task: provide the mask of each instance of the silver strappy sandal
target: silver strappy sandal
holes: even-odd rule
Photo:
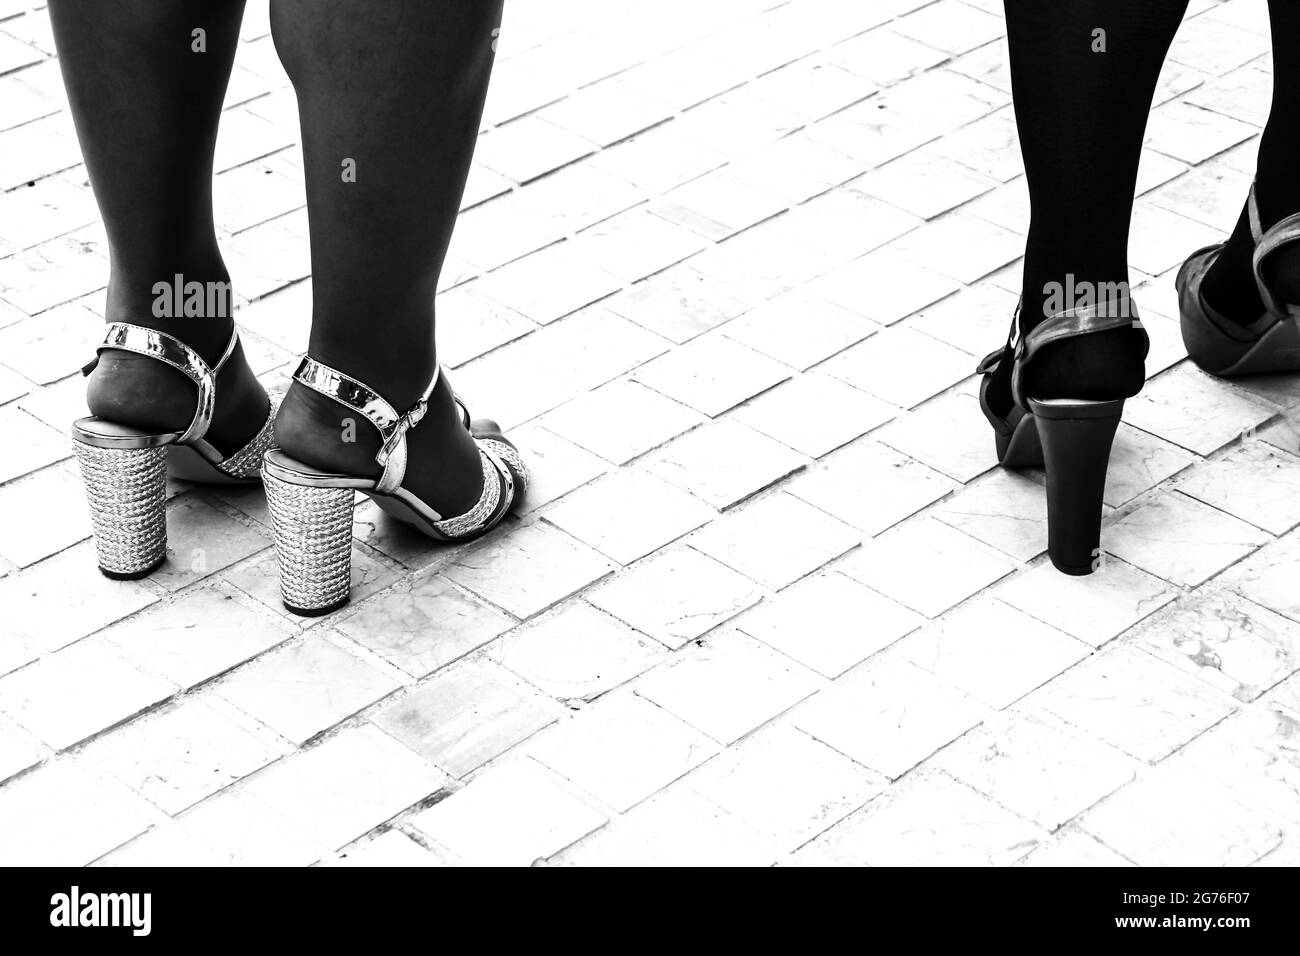
[[[169,473],[184,480],[221,484],[257,484],[262,455],[274,442],[274,424],[280,396],[270,395],[267,417],[259,432],[235,454],[225,456],[205,439],[215,407],[217,376],[238,345],[238,332],[234,332],[220,360],[211,368],[193,349],[168,334],[125,323],[110,323],[94,360],[82,369],[87,376],[97,364],[99,352],[109,349],[138,353],[165,363],[184,373],[199,389],[193,420],[183,432],[153,432],[90,415],[73,422],[72,435],[88,499],[99,566],[103,574],[113,579],[136,579],[151,573],[165,560],[167,545],[165,510],[166,477]]]
[[[264,455],[263,478],[273,521],[283,602],[288,611],[307,616],[323,615],[344,605],[349,599],[353,510],[356,491],[368,495],[383,511],[440,541],[469,542],[495,527],[523,495],[529,476],[517,449],[496,428],[471,428],[471,419],[462,402],[456,398],[466,429],[472,431],[479,450],[483,473],[483,491],[477,504],[463,515],[445,518],[402,485],[407,467],[406,433],[421,422],[441,372],[439,367],[418,402],[402,415],[374,389],[305,356],[293,379],[368,419],[384,439],[375,461],[384,469],[378,479],[318,471],[275,448]]]

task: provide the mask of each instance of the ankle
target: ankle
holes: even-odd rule
[[[366,417],[295,381],[286,394],[275,423],[278,446],[287,455],[318,471],[378,479],[383,470],[374,457],[382,445],[377,428]],[[402,485],[448,516],[465,512],[476,502],[482,490],[478,448],[463,424],[449,386],[441,381],[430,398],[428,412],[418,425],[407,432],[408,464]],[[391,398],[386,388],[384,398]]]
[[[1031,278],[1027,275],[1023,288],[1020,320],[1022,333],[1027,333],[1044,320],[1059,314],[1097,307],[1104,310],[1106,314],[1127,315],[1132,313],[1132,302],[1126,268],[1117,266],[1106,270],[1092,270],[1080,272],[1063,272],[1047,278]]]
[[[351,286],[344,290],[328,283],[316,286],[308,354],[316,360],[380,391],[399,413],[407,411],[425,393],[437,367],[432,289],[412,288],[386,295],[369,289],[364,296]]]
[[[234,294],[228,273],[223,268],[175,272],[152,281],[119,274],[116,270],[109,283],[105,311],[106,321],[129,323],[165,333],[183,341],[211,363],[217,361],[228,343],[234,328]]]
[[[1266,310],[1256,278],[1253,260],[1256,244],[1248,202],[1243,209],[1233,232],[1206,274],[1202,286],[1204,301],[1220,316],[1245,325],[1257,322]],[[1291,243],[1278,248],[1266,257],[1261,268],[1266,286],[1281,303],[1300,303],[1300,247]],[[1262,169],[1255,190],[1260,229],[1267,232],[1300,209],[1300,197],[1290,187],[1278,189],[1275,176],[1270,180]]]

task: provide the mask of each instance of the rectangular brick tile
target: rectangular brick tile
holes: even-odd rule
[[[472,866],[526,866],[551,855],[605,823],[605,817],[563,788],[548,771],[534,763],[521,761],[492,768],[473,780],[467,787],[416,816],[411,823],[423,833]]]
[[[936,773],[914,776],[894,790],[875,800],[824,835],[822,840],[874,866],[993,866],[1012,864],[1032,851],[1045,836],[1044,832],[952,779]]]
[[[723,334],[799,370],[805,370],[871,335],[879,330],[879,326],[854,312],[799,288],[777,296],[733,319],[721,330]],[[789,321],[792,314],[800,317],[797,323]]]
[[[736,510],[692,535],[689,542],[692,546],[769,588],[781,589],[857,546],[861,540],[861,533],[784,491],[759,499]]]
[[[638,681],[635,691],[718,740],[729,744],[816,692],[821,682],[803,668],[748,637],[735,631],[702,641]]]
[[[374,838],[353,844],[340,850],[336,859],[322,865],[346,867],[437,867],[450,865],[417,843],[410,837],[398,830],[388,830]]]
[[[547,521],[622,564],[628,564],[687,534],[717,516],[715,510],[689,493],[660,479],[632,469],[622,469],[603,476],[570,494],[544,514]]]
[[[20,567],[25,567],[90,536],[91,524],[80,479],[63,467],[46,469],[0,487],[0,510],[7,518],[0,526],[0,556]],[[60,507],[50,507],[51,502],[58,502]]]
[[[1008,558],[978,541],[932,518],[920,517],[903,523],[870,542],[844,562],[841,569],[844,573],[896,601],[929,617],[935,617],[1011,572],[1015,565]]]
[[[1129,645],[1120,644],[1089,659],[1043,688],[1032,700],[1033,704],[1139,759],[1155,764],[1230,714],[1236,709],[1227,699],[1171,665]]]
[[[618,693],[607,697],[528,742],[528,754],[606,804],[623,813],[714,755],[719,749],[714,741],[644,698],[628,693]]]
[[[883,779],[796,729],[778,725],[753,736],[690,775],[685,785],[782,846],[795,848],[881,793]]]
[[[567,603],[548,614],[501,637],[488,650],[488,656],[552,696],[561,699],[591,700],[645,672],[666,655],[661,646],[609,615],[580,600]]]
[[[220,680],[212,691],[293,742],[301,744],[396,690],[401,685],[394,676],[359,659],[317,632],[304,639],[293,642],[264,655]]]
[[[1116,751],[1041,715],[1002,715],[971,732],[935,758],[937,765],[960,780],[1045,829],[1053,831],[1135,777],[1131,760]]]
[[[550,430],[612,462],[623,464],[705,421],[704,415],[627,378],[621,378],[568,402],[546,415],[545,424]],[[534,497],[530,489],[529,500]]]
[[[727,508],[802,468],[805,463],[804,457],[773,440],[739,423],[724,419],[687,433],[656,450],[644,459],[643,466],[646,470],[689,491],[719,509]]]
[[[908,609],[837,572],[828,571],[811,576],[770,598],[736,622],[737,629],[756,638],[828,678],[834,678],[916,628],[923,619]]]
[[[513,618],[487,606],[439,575],[420,575],[389,590],[379,599],[366,602],[335,625],[338,631],[415,677],[423,677],[447,665],[489,642],[514,625]]]
[[[607,301],[609,310],[680,345],[728,323],[760,301],[751,291],[710,277],[701,272],[688,260],[638,282]]]
[[[795,726],[877,772],[895,779],[979,722],[986,711],[977,701],[895,654],[879,655],[837,679],[835,683],[802,705],[791,717]]]
[[[671,648],[678,648],[711,630],[757,602],[761,595],[753,583],[737,572],[691,548],[679,547],[661,553],[627,570],[588,594],[587,598],[594,604]]]
[[[242,791],[286,818],[290,819],[328,847],[338,848],[437,791],[446,782],[443,773],[374,727],[363,726],[346,730],[324,742],[266,768],[242,786]]]
[[[1300,669],[1300,625],[1231,592],[1203,589],[1183,599],[1144,626],[1134,640],[1162,659],[1170,662],[1242,701],[1253,700]]]
[[[494,271],[480,283],[475,284],[482,294],[501,303],[535,323],[547,324],[614,293],[622,287],[621,280],[590,264],[575,252],[575,243],[563,242],[540,250]],[[493,326],[502,328],[501,332],[487,337],[475,336],[481,343],[504,344],[505,334],[518,328],[521,334],[526,327],[512,320],[509,324],[499,319]]]
[[[67,758],[51,762],[0,789],[0,864],[7,866],[83,866],[147,829],[160,815],[142,799],[112,780],[83,768],[77,761]]]
[[[813,373],[800,376],[748,401],[733,413],[735,419],[811,457],[821,457],[892,419],[900,411],[893,406],[829,376]]]
[[[994,592],[999,599],[1095,647],[1104,645],[1175,598],[1177,593],[1169,584],[1118,560],[1108,560],[1094,574],[1084,577],[1063,575],[1049,564],[1043,564],[1001,582]]]
[[[509,535],[498,535],[481,545],[457,554],[443,572],[447,578],[520,618],[528,618],[546,609],[608,573],[614,566],[608,559],[559,530],[541,523],[513,530]]]
[[[780,854],[779,846],[702,797],[684,788],[677,788],[648,801],[557,855],[552,861],[561,866],[770,866]]]
[[[1134,782],[1085,815],[1080,822],[1083,828],[1142,866],[1212,865],[1223,866],[1247,866],[1280,844],[1283,832],[1277,824],[1218,783],[1173,767],[1162,767],[1144,779]],[[1185,798],[1190,792],[1197,796],[1193,802]]]
[[[961,490],[937,507],[933,513],[937,519],[1021,561],[1027,561],[1046,551],[1048,543],[1044,486],[1024,474],[998,469]]]
[[[385,705],[372,717],[374,723],[457,778],[465,776],[556,720],[562,711],[559,706],[496,663],[472,659],[428,679],[403,696]]]
[[[50,655],[0,680],[0,709],[51,746],[62,749],[107,729],[171,695],[175,689],[174,685],[137,669],[101,639],[79,643]]]
[[[88,758],[167,812],[174,815],[276,759],[280,755],[264,733],[258,734],[239,724],[200,698],[190,698],[177,705],[141,718],[92,742],[85,752]]]
[[[788,486],[791,493],[870,535],[877,535],[947,494],[957,486],[943,475],[867,437],[822,460],[817,467]]]
[[[169,503],[167,514],[168,524],[168,560],[151,576],[151,580],[170,591],[174,591],[205,578],[269,546],[271,542],[268,531],[243,524],[193,494],[180,496]]]
[[[1208,455],[1261,425],[1275,414],[1273,408],[1230,389],[1220,381],[1185,363],[1151,381],[1141,395],[1126,405],[1125,418],[1131,424],[1200,455]]]
[[[1295,762],[1293,737],[1297,722],[1295,710],[1287,708],[1282,701],[1266,699],[1264,705],[1231,717],[1199,737],[1180,752],[1177,763],[1185,770],[1217,780],[1233,791],[1249,806],[1262,808],[1281,819],[1293,823],[1300,822],[1300,769]]]
[[[963,386],[935,397],[881,429],[877,437],[885,444],[958,481],[968,482],[994,467],[997,463],[993,434],[981,412],[975,390]]]
[[[134,617],[105,632],[104,637],[144,666],[184,687],[194,686],[255,657],[262,652],[286,640],[293,633],[285,623],[249,608],[233,597],[231,592],[219,586],[193,590],[145,615]]]
[[[521,503],[516,506],[517,513],[523,516],[534,512],[606,472],[609,466],[607,461],[576,443],[576,434],[565,437],[535,422],[510,432],[510,437],[524,458],[530,472],[529,483]]]
[[[894,649],[913,663],[994,708],[1002,709],[1072,666],[1088,654],[1088,646],[997,600],[979,597],[927,627],[903,639]]]
[[[38,740],[9,720],[0,720],[0,783],[34,766],[41,761],[46,752]]]
[[[241,787],[232,787],[204,801],[178,817],[175,832],[168,832],[170,828],[156,828],[110,856],[107,860],[119,865],[286,866],[308,866],[328,856],[330,849],[308,832],[303,815],[296,811],[286,815],[250,795]],[[315,797],[309,794],[303,803]]]
[[[1231,516],[1178,493],[1166,493],[1154,498],[1112,525],[1103,540],[1106,550],[1126,561],[1176,584],[1194,587],[1271,540],[1268,534]]]
[[[0,481],[7,481],[68,457],[72,454],[71,444],[61,435],[18,407],[12,405],[0,409],[0,429],[7,437],[7,449],[3,464],[0,464]]]
[[[1275,534],[1283,534],[1300,522],[1300,469],[1294,456],[1274,451],[1265,442],[1250,442],[1226,457],[1198,465],[1178,487],[1183,493]]]

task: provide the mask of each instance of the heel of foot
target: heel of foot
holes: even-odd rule
[[[1071,398],[1095,401],[1106,401],[1131,397],[1139,393],[1145,381],[1145,364],[1139,332],[1126,328],[1093,334],[1048,345],[1039,353],[1025,370],[1024,393],[1049,398]]]

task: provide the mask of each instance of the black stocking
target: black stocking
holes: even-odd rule
[[[1133,198],[1148,114],[1163,60],[1187,7],[1187,0],[1073,0],[1047,3],[1042,0],[1005,0],[1015,109],[1031,200],[1032,216],[1025,257],[1021,327],[1022,335],[1063,305],[1055,292],[1067,287],[1105,289],[1128,280],[1127,249]],[[1026,392],[1037,397],[1114,398],[1137,394],[1145,373],[1133,330],[1096,334],[1046,348],[1027,371]],[[995,390],[1010,404],[1006,386]]]

